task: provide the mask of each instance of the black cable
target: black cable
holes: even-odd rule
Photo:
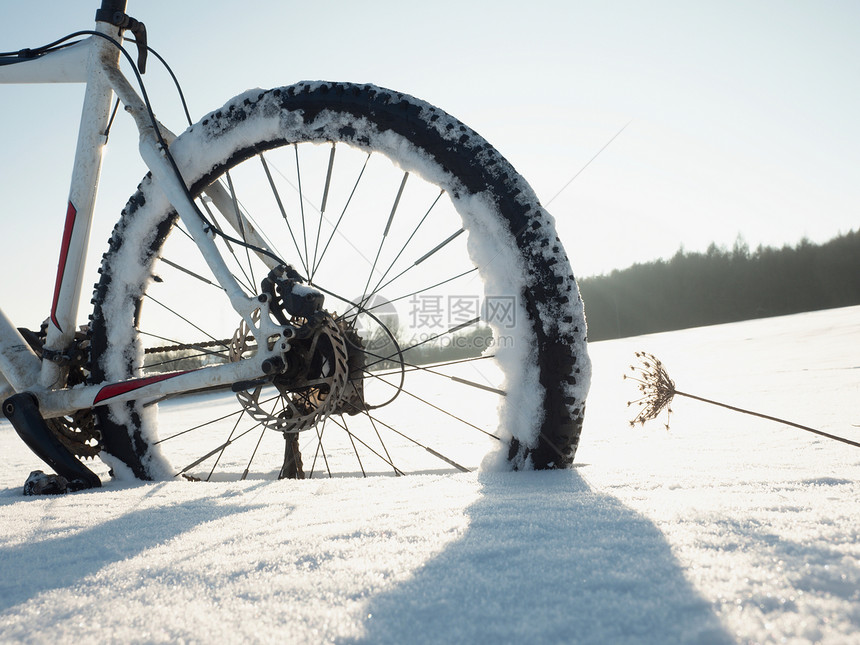
[[[148,97],[143,79],[135,62],[131,55],[119,42],[98,32],[89,32],[95,35],[103,37],[117,47],[126,58],[134,73],[141,91],[141,95],[143,99],[159,143],[179,183],[182,187],[189,202],[197,215],[203,222],[207,228],[226,240],[247,249],[270,257],[279,265],[285,265],[285,261],[267,249],[251,244],[244,240],[228,235],[221,230],[203,214],[194,202],[194,198],[187,186],[174,158],[170,152],[169,147],[163,138]],[[191,119],[180,84],[169,66],[163,58],[151,49],[147,47],[165,66],[175,83],[189,124],[192,124]]]
[[[10,63],[15,62],[25,62],[49,52],[71,46],[82,41],[76,41],[72,43],[65,43],[71,36],[67,36],[51,43],[39,47],[35,49],[26,48],[12,52],[4,52],[0,53],[0,57],[5,57],[10,58],[14,57],[20,59],[16,61],[6,61]]]
[[[106,143],[109,136],[111,128],[117,113],[120,102],[119,97],[115,101],[109,120],[104,133],[105,141]]]
[[[403,353],[397,340],[387,325],[368,309],[324,288],[310,280],[307,280],[308,285],[321,292],[345,303],[352,305],[352,307],[360,310],[356,317],[362,313],[370,317],[381,327],[392,342],[396,350],[395,352],[386,357],[381,357],[371,365],[397,357],[400,365],[400,382],[398,386],[389,383],[392,387],[396,387],[396,392],[389,400],[384,403],[368,407],[367,409],[376,409],[390,404],[398,397],[403,388],[405,380],[405,368],[406,364]],[[359,346],[360,351],[366,354],[370,354],[376,357],[377,355],[372,352],[368,352]]]
[[[193,125],[193,123],[181,85],[177,77],[167,62],[159,53],[149,46],[147,44],[147,51],[157,58],[161,63],[170,76],[178,93],[180,101],[184,111],[188,125]],[[136,39],[125,39],[129,42],[137,44]]]
[[[34,50],[22,50],[8,54],[0,54],[0,56],[20,56],[25,52],[29,53],[34,52],[30,58],[44,54],[66,46],[70,46],[79,42],[67,43],[71,39],[83,36],[95,36],[103,39],[114,45],[126,59],[135,75],[147,112],[158,142],[168,161],[175,176],[184,190],[186,197],[197,215],[209,230],[226,240],[249,250],[268,256],[280,265],[286,264],[283,260],[269,250],[256,246],[245,241],[228,235],[207,219],[194,202],[194,198],[189,190],[161,132],[156,118],[141,74],[131,54],[115,39],[105,34],[92,30],[82,30],[70,34],[51,43]],[[164,63],[177,85],[186,113],[186,118],[190,119],[181,90],[170,68]],[[29,58],[20,58],[20,62],[25,62]],[[158,58],[164,62],[159,55]]]

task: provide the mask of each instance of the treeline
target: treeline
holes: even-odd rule
[[[402,359],[406,365],[425,365],[433,363],[454,361],[481,356],[484,350],[502,345],[509,346],[512,341],[508,336],[497,341],[489,325],[480,323],[455,334],[441,334],[432,342],[423,342],[423,338],[409,335],[404,329],[393,329],[397,342],[396,346],[387,334],[380,331],[363,340],[366,355],[364,361],[374,370],[400,369],[398,349],[402,352]],[[150,372],[169,372],[198,369],[205,366],[227,362],[226,351],[190,347],[183,349],[166,350],[145,354],[144,367]]]
[[[144,361],[144,366],[148,372],[167,372],[182,371],[198,369],[204,366],[226,362],[226,352],[191,347],[184,349],[165,351],[146,354]]]
[[[408,365],[424,365],[443,362],[451,362],[478,357],[488,348],[507,347],[513,342],[508,336],[496,339],[489,325],[480,323],[454,334],[442,334],[434,342],[423,342],[421,336],[410,336],[405,330],[397,329],[395,333],[404,363]],[[396,346],[390,342],[381,342],[366,343],[367,354],[366,363],[374,363],[373,369],[398,369],[400,365]],[[383,357],[391,357],[390,360],[379,360]]]
[[[581,279],[579,285],[586,309],[589,340],[594,341],[678,329],[860,304],[860,231],[853,231],[819,245],[805,239],[795,246],[785,246],[779,249],[761,246],[752,252],[740,237],[731,250],[712,244],[705,253],[679,251],[670,259],[635,265],[606,275]]]

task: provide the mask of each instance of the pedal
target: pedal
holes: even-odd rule
[[[23,392],[9,397],[3,404],[3,411],[21,438],[31,450],[60,476],[65,479],[69,490],[78,490],[102,486],[99,477],[78,460],[59,440],[50,430],[41,415],[35,398],[31,393]]]
[[[39,470],[30,473],[24,485],[23,494],[26,496],[47,495],[64,494],[71,490],[69,483],[66,478],[55,474],[47,474]]]

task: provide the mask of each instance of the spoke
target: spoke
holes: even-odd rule
[[[502,390],[488,386],[472,381],[458,377],[454,376],[449,376],[450,379],[456,382],[476,388],[502,396],[506,396],[506,392]]]
[[[470,472],[470,470],[415,439],[377,418],[373,417],[376,422],[410,442],[422,448],[429,453],[456,468],[462,472]],[[357,410],[360,410],[353,404],[348,404]],[[362,443],[369,448],[367,444],[358,439]],[[389,465],[394,465],[389,463]]]
[[[330,152],[328,165],[324,189],[319,216],[318,227],[315,240],[313,261],[311,265],[314,271],[317,266],[317,258],[322,228],[322,224],[325,218],[328,197],[330,188],[336,149],[333,142]]]
[[[369,375],[394,388],[414,398],[420,402],[480,432],[490,437],[501,441],[501,437],[482,428],[446,410],[407,390],[387,381],[383,377],[369,373]],[[469,384],[493,391],[491,388],[484,387],[479,384]]]
[[[229,240],[225,236],[222,239],[229,253],[235,260],[236,264],[243,275],[245,282],[234,275],[238,282],[250,292],[255,292],[254,283],[250,279],[244,268],[239,260],[233,247]],[[209,207],[207,200],[200,200],[210,219],[213,223],[216,222],[216,216]]]
[[[204,277],[192,272],[186,268],[171,262],[162,257],[161,260],[181,271],[188,273],[206,283],[212,284],[222,290],[226,291],[220,284],[211,281]],[[215,221],[215,216],[209,208],[208,204],[210,200],[205,199],[201,196],[200,203],[207,212],[211,221]],[[174,230],[177,230],[185,236],[196,245],[192,236],[177,223],[174,226]],[[244,282],[231,271],[231,275],[237,282],[251,292],[255,290]],[[228,249],[232,255],[236,256],[226,238],[224,241],[227,245]]]
[[[279,257],[286,257],[265,233],[254,219],[249,211],[245,206],[242,201],[237,199],[239,207],[250,232],[251,236],[256,236],[258,243],[263,250],[267,249]],[[269,256],[257,254],[266,265],[266,259],[273,260]]]
[[[352,432],[348,429],[348,425],[346,421],[345,417],[341,416],[341,420],[348,436],[361,471],[364,478],[366,478],[367,474],[364,468],[359,454],[356,446],[354,436]]]
[[[171,261],[163,257],[159,260],[170,266],[187,274],[204,283],[215,287],[222,291],[227,291],[221,285],[206,278],[178,264]],[[253,292],[254,288],[249,288],[249,285],[231,271],[231,276],[235,279],[237,283],[244,287],[248,291]],[[159,282],[163,282],[163,278],[154,278]],[[228,242],[228,248],[232,250]],[[245,278],[247,281],[247,276]]]
[[[350,307],[337,317],[338,321],[345,319],[351,313],[356,310],[360,310],[359,313],[364,312],[370,312],[379,307],[405,299],[409,298],[452,282],[478,270],[476,266],[458,274],[426,287],[396,297],[372,306],[363,308],[358,304],[336,295],[329,291],[327,291],[319,285],[314,283],[308,283],[312,286],[350,305]],[[404,273],[404,272],[396,276],[381,288],[385,288]]]
[[[507,396],[507,392],[503,390],[465,379],[442,373],[430,368],[408,363],[404,363],[404,366],[407,366],[413,369],[419,369],[425,372],[442,377],[443,377],[456,382],[501,396]]]
[[[383,372],[379,371],[369,371],[375,376],[387,376],[391,374],[403,372],[421,371],[421,370],[436,374],[431,368],[437,368],[477,361],[491,359],[495,358],[495,355],[481,355],[483,356],[472,357],[430,364],[431,365],[422,365],[403,363],[409,366],[408,369],[400,370],[400,369]],[[449,377],[448,375],[438,374],[442,376]]]
[[[422,263],[447,245],[463,233],[465,232],[465,229],[461,228],[459,230],[452,234],[442,242],[428,252],[417,260],[415,262],[413,266],[416,266]]]
[[[250,469],[257,452],[267,429],[264,425],[261,432],[254,449],[244,470],[240,480],[244,481],[249,473]],[[279,398],[274,396],[274,403],[271,414],[273,414],[279,403]]]
[[[185,473],[219,452],[237,440],[246,435],[261,425],[262,424],[257,424],[239,435],[218,446],[209,452],[185,467],[173,476],[176,477]]]
[[[407,180],[409,176],[409,172],[405,172],[402,179],[385,227],[377,249],[376,256],[374,260],[363,291],[361,306],[363,307],[369,298],[367,292],[378,262],[381,252],[386,240],[403,193]]]
[[[425,213],[388,267],[372,290],[367,296],[366,301],[370,300],[371,296],[379,291],[383,281],[394,267],[397,262],[432,211],[444,194],[444,189],[437,196]]]
[[[235,411],[218,418],[207,421],[194,427],[188,428],[170,436],[160,438],[154,443],[157,445],[194,431],[236,415],[240,415],[244,413],[244,409]]]
[[[386,464],[392,467],[397,475],[405,475],[405,473],[399,469],[392,463],[371,447],[359,437],[352,435],[355,440],[361,444]],[[333,423],[351,435],[350,431],[346,427],[345,425],[339,422],[333,417],[329,417]],[[417,444],[417,442],[404,435],[405,438]],[[390,428],[390,427],[380,421],[383,425]],[[359,409],[355,406],[352,406],[357,410]]]
[[[379,363],[387,360],[391,360],[416,348],[427,343],[456,332],[460,330],[473,325],[480,321],[480,316],[450,328],[444,332],[429,337],[405,348],[400,348],[400,351],[389,355],[385,357],[380,357],[374,362],[364,366],[367,369]],[[400,362],[406,363],[402,361],[397,361]]]
[[[240,210],[237,195],[232,180],[229,170],[225,175],[239,230],[240,236],[245,245],[244,247],[250,275],[250,285],[257,285],[255,278],[250,256],[250,252],[248,245],[247,235],[245,230],[244,217]],[[243,274],[248,275],[242,270]]]
[[[160,261],[176,269],[189,275],[206,284],[214,286],[221,290],[225,290],[219,284],[208,279],[178,264],[171,261],[165,257],[161,257]]]
[[[194,242],[192,235],[186,231],[180,223],[179,219],[177,218],[173,226],[172,230],[176,230],[183,234],[186,238],[192,242]],[[207,211],[211,218],[212,214],[209,210],[206,201],[201,198],[202,205]]]
[[[369,413],[367,409],[365,409],[364,412],[368,419],[375,432],[389,463],[392,464],[396,476],[400,476],[399,470],[393,466],[393,459],[391,457],[386,445],[381,436],[375,422],[373,418]]]
[[[304,255],[302,259],[302,263],[305,268],[307,274],[308,263],[309,257],[306,224],[304,206],[304,196],[302,186],[300,166],[298,149],[298,145],[294,144],[297,180],[302,228],[303,241],[304,245]]]
[[[491,355],[462,359],[441,363],[436,363],[431,366],[422,366],[399,359],[401,367],[385,372],[374,371],[367,369],[368,365],[361,368],[370,376],[377,377],[392,376],[396,374],[401,374],[401,386],[395,386],[399,392],[403,391],[415,397],[415,395],[402,388],[403,378],[406,372],[419,370],[431,374],[465,385],[501,396],[507,396],[507,392],[497,388],[459,377],[438,372],[432,369],[452,365],[463,364],[495,357]],[[364,353],[378,359],[370,366],[392,359],[394,355],[386,357],[365,350]],[[393,398],[382,404],[372,406],[368,409],[378,409],[392,402],[397,396],[396,394]]]
[[[315,428],[317,435],[317,446],[311,468],[310,474],[308,478],[312,478],[318,456],[322,454],[323,459],[329,478],[332,478],[331,470],[329,466],[322,439],[325,429],[325,425],[329,417],[323,417],[322,429]]]
[[[388,300],[389,303],[397,302],[404,299],[413,297],[430,290],[435,289],[448,283],[466,276],[478,270],[477,267],[473,267],[458,274],[429,286]],[[384,286],[386,286],[402,275],[401,273]],[[373,310],[372,306],[369,310]]]
[[[356,253],[369,264],[372,262],[364,255],[364,251],[348,237],[342,236],[344,240]],[[298,187],[291,181],[286,176],[277,166],[270,161],[269,164],[284,180],[294,190],[298,193]],[[306,203],[314,210],[318,212],[320,209],[315,206],[307,197],[304,197],[302,203]],[[341,219],[359,183],[358,180],[341,215]],[[317,270],[321,263],[323,253],[321,255],[316,268]],[[369,152],[365,161],[365,167],[371,155]],[[364,168],[359,175],[359,181],[364,171]],[[332,235],[329,239],[329,243],[333,237],[334,231]],[[300,257],[301,253],[296,246]],[[309,274],[306,269],[305,276]],[[315,274],[316,270],[311,271]]]
[[[167,310],[183,321],[190,325],[203,334],[211,340],[229,350],[229,346],[222,340],[217,339],[184,316],[183,316],[168,306],[156,299],[154,297],[147,293],[145,297]]]
[[[211,481],[211,478],[227,446],[225,445],[215,461],[209,474],[207,477],[206,481]],[[242,412],[230,432],[228,436],[228,441],[230,441],[235,433],[238,427],[245,412],[245,410],[243,407]]]
[[[216,418],[186,429],[169,436],[161,438],[154,442],[154,446],[176,438],[226,419],[232,416],[243,414],[245,410],[242,407],[242,409],[232,412],[220,417]],[[268,399],[262,402],[267,403],[274,399]],[[272,397],[276,399],[279,395]],[[258,424],[253,427],[257,427],[261,424]]]
[[[308,275],[308,268],[304,261],[295,235],[291,226],[278,190],[272,176],[265,158],[262,153],[258,155],[280,212],[287,226],[289,233],[294,245],[299,259],[302,263],[305,275]]]
[[[360,171],[342,211],[325,245],[316,265],[311,273],[311,279],[321,264],[327,250],[336,233],[353,198],[366,169],[371,156],[369,152]],[[363,257],[364,257],[360,250],[347,239],[350,245],[355,250]]]
[[[253,461],[261,443],[266,431],[265,425],[261,431],[261,432],[251,456],[246,466],[240,479],[240,481],[245,481],[250,470],[251,465]]]

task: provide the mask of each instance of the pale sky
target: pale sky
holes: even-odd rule
[[[181,80],[195,120],[247,88],[283,85],[306,79],[370,82],[413,94],[451,112],[494,144],[530,182],[553,215],[577,276],[588,276],[673,254],[679,247],[703,251],[711,241],[730,246],[740,234],[751,246],[793,244],[805,236],[818,242],[860,226],[860,39],[860,4],[853,2],[716,2],[441,1],[421,4],[383,1],[307,3],[149,0],[130,3],[129,13],[147,24],[150,45],[166,57]],[[49,311],[82,93],[80,86],[51,86],[0,86],[0,111],[4,157],[0,171],[5,239],[0,304],[17,325],[36,327]],[[35,3],[0,0],[0,51],[39,46],[75,30],[91,28],[97,2],[54,0]],[[118,212],[144,173],[129,122],[116,125],[105,163],[88,268],[90,285]],[[154,59],[146,76],[158,117],[176,132],[185,128],[175,96]],[[557,197],[551,199],[627,123],[625,130]]]

